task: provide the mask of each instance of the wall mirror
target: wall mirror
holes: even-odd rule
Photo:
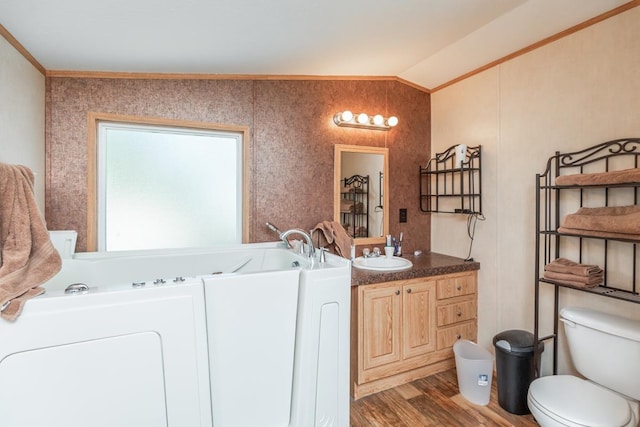
[[[334,220],[341,223],[349,235],[353,237],[356,245],[383,243],[389,231],[388,208],[389,181],[388,166],[388,149],[373,147],[346,145],[335,145],[334,158]]]

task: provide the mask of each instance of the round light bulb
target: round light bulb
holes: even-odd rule
[[[357,122],[360,124],[367,124],[369,119],[367,114],[365,113],[360,113],[357,117]]]
[[[398,118],[394,116],[392,116],[388,118],[387,121],[388,126],[393,127],[397,125],[398,123]]]
[[[343,112],[342,111],[341,117],[342,121],[347,122],[351,121],[353,118],[353,114],[351,111],[347,110]]]
[[[384,118],[382,115],[378,114],[373,117],[373,122],[374,124],[379,126],[384,124]]]

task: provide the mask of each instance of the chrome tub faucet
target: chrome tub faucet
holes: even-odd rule
[[[307,249],[307,254],[309,258],[314,259],[315,255],[315,248],[312,241],[310,234],[300,229],[291,229],[280,233],[279,237],[287,247],[291,247],[291,246],[288,240],[288,237],[293,234],[299,234],[305,238],[308,250]]]

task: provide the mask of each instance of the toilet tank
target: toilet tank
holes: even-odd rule
[[[572,360],[579,373],[596,383],[623,394],[636,400],[640,400],[640,337],[640,322],[586,308],[571,307],[562,309],[560,313],[561,321],[563,321]]]

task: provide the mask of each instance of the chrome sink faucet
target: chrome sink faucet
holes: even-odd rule
[[[363,251],[363,257],[366,258],[380,257],[381,255],[381,251],[378,247],[374,247],[373,250],[373,252],[370,252],[368,248],[364,248]]]
[[[288,240],[288,237],[293,234],[298,234],[304,237],[306,241],[308,249],[307,254],[309,258],[313,260],[315,256],[315,248],[312,241],[310,234],[300,229],[291,229],[284,232],[280,233],[279,237],[287,247],[290,247],[290,244]]]

